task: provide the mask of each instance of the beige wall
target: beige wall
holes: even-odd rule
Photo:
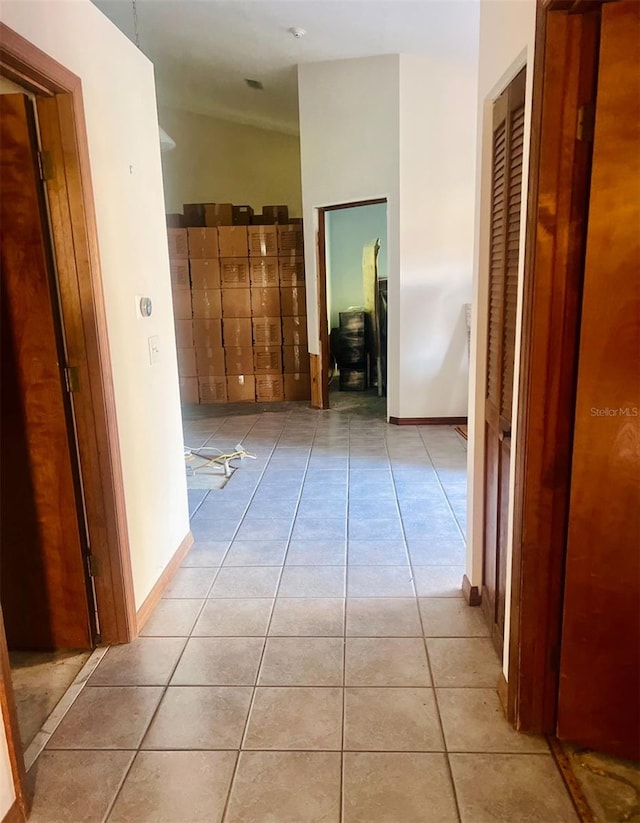
[[[470,359],[469,412],[470,447],[468,451],[468,488],[467,573],[472,585],[482,586],[484,473],[484,407],[486,372],[486,336],[487,332],[490,190],[492,128],[492,104],[523,66],[527,66],[525,117],[525,138],[523,168],[528,169],[536,0],[480,0],[480,36],[478,102],[477,168],[471,351]],[[528,180],[525,174],[522,191],[519,281],[514,384],[518,385],[521,324],[522,276],[524,260],[524,242]],[[508,664],[512,545],[514,475],[512,471],[510,495],[507,560],[507,609],[505,618],[504,673],[508,677]],[[512,428],[512,443],[516,443],[517,399],[514,393]]]
[[[252,127],[179,110],[161,107],[159,113],[161,125],[176,143],[176,148],[162,155],[166,208],[168,212],[181,212],[183,203],[196,202],[228,202],[251,206],[259,212],[264,204],[285,204],[289,206],[291,216],[301,216],[300,142],[298,137],[269,130]]]
[[[7,0],[1,5],[0,16],[3,22],[81,78],[94,194],[99,248],[114,386],[136,604],[141,605],[188,531],[189,526],[176,358],[153,70],[152,63],[87,0],[54,3],[38,0]],[[136,307],[141,295],[150,296],[154,306],[151,318],[141,318]],[[149,337],[159,336],[160,361],[151,366],[149,358]]]

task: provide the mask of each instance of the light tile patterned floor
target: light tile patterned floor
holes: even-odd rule
[[[259,459],[245,462],[224,490],[190,491],[196,544],[136,643],[110,649],[32,770],[36,788],[33,822],[206,823],[365,823],[573,821],[577,818],[544,740],[516,734],[504,720],[495,690],[500,668],[479,609],[469,609],[460,594],[464,555],[466,445],[451,427],[394,427],[364,415],[313,412],[300,406],[291,410],[188,421],[186,443],[230,448],[240,441]]]

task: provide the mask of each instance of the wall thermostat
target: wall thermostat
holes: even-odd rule
[[[142,317],[150,317],[152,313],[152,302],[151,298],[147,297],[140,297],[139,307]]]

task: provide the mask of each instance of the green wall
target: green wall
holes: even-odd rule
[[[327,278],[327,297],[330,328],[338,327],[338,314],[351,306],[359,306],[363,305],[362,265],[363,246],[376,238],[380,238],[380,250],[378,258],[378,273],[380,278],[387,277],[387,204],[372,205],[326,212]]]

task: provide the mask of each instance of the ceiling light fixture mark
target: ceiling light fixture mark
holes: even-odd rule
[[[264,87],[261,81],[255,79],[245,78],[245,82],[247,86],[254,90],[263,91]]]
[[[288,31],[291,35],[297,39],[303,38],[307,33],[305,29],[298,27],[289,27]]]

